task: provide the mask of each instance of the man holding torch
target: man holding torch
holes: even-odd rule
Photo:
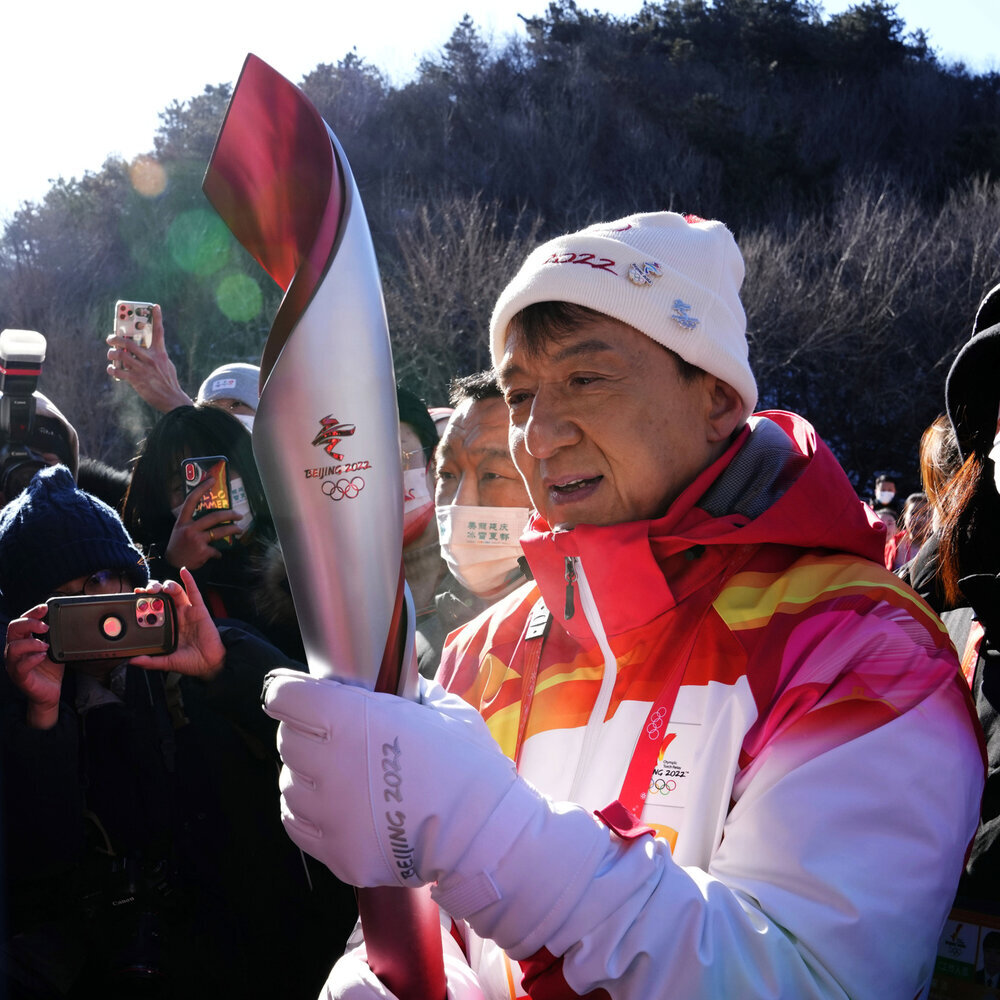
[[[490,329],[493,364],[510,413],[510,449],[535,510],[521,542],[534,578],[450,637],[436,682],[421,681],[419,702],[329,679],[276,670],[264,688],[265,711],[279,720],[283,824],[296,843],[355,886],[429,886],[443,918],[448,988],[451,997],[774,998],[915,997],[929,984],[936,946],[977,820],[984,765],[953,649],[938,619],[882,565],[883,536],[830,452],[802,418],[776,410],[753,415],[757,399],[739,293],[745,267],[736,243],[722,223],[664,212],[635,215],[555,239],[531,253],[496,305]],[[358,941],[330,974],[329,997],[391,997],[367,964]],[[332,674],[349,678],[378,664],[338,664]]]

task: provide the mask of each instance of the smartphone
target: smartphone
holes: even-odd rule
[[[120,595],[56,597],[47,600],[49,657],[56,662],[68,663],[108,659],[124,659],[140,655],[156,655],[170,653],[176,648],[176,617],[173,603],[168,594],[131,594]]]
[[[232,500],[228,469],[228,459],[224,456],[203,456],[186,459],[181,463],[181,474],[186,495],[209,479],[215,480],[215,486],[199,500],[193,515],[195,519],[210,511],[219,510],[231,510]],[[219,549],[233,545],[233,537],[225,537],[214,540],[211,544]]]
[[[143,348],[150,348],[152,341],[152,303],[120,300],[116,302],[114,329],[115,335],[127,338]]]

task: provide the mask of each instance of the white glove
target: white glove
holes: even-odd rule
[[[328,866],[343,881],[358,886],[398,885],[413,887],[432,881],[451,869],[517,778],[514,763],[502,754],[476,710],[427,680],[422,681],[422,704],[282,668],[269,674],[264,688],[264,711],[279,721],[278,748],[284,763],[280,779],[282,820],[289,836],[298,846]]]
[[[562,923],[613,847],[608,830],[586,811],[569,803],[552,803],[516,774],[513,762],[502,754],[477,711],[433,682],[421,679],[421,704],[281,668],[267,675],[263,697],[265,712],[279,721],[278,748],[284,763],[280,778],[282,822],[297,846],[326,864],[341,880],[358,886],[439,884],[431,892],[441,907],[454,917],[468,918],[477,932],[505,947],[516,942],[537,941],[536,949]]]
[[[320,995],[319,1000],[397,1000],[396,996],[378,979],[367,964],[363,949],[359,952],[349,952],[338,959],[332,969]]]

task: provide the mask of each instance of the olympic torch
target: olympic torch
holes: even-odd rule
[[[339,142],[305,95],[260,59],[249,54],[236,85],[203,182],[204,193],[236,237],[285,292],[262,352],[260,398],[253,429],[253,447],[282,550],[311,674],[413,697],[417,685],[413,605],[402,575],[402,479],[394,373],[379,274],[366,218],[351,170]],[[445,995],[439,915],[426,889],[358,889],[369,965],[397,997],[441,1000]]]

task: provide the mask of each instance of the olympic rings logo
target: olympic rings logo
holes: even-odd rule
[[[665,708],[660,707],[648,718],[646,726],[646,735],[651,740],[659,739],[659,735],[665,723],[666,712]]]
[[[322,485],[323,492],[335,501],[343,499],[352,499],[356,498],[365,485],[364,478],[357,476],[351,479],[327,480]]]
[[[654,777],[650,785],[650,789],[655,793],[665,796],[669,795],[672,791],[676,790],[677,784],[673,779],[666,779]]]

